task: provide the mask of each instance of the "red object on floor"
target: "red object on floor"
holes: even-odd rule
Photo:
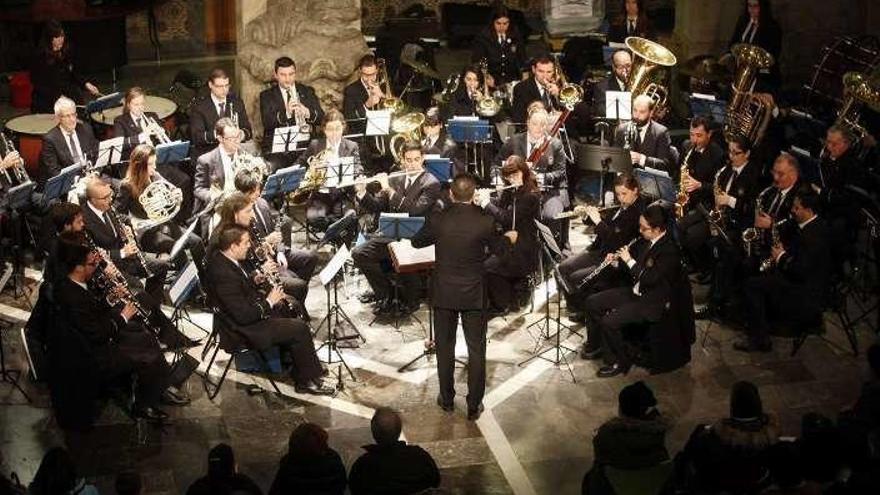
[[[30,108],[31,102],[31,96],[33,87],[30,80],[30,75],[28,71],[21,71],[17,72],[13,72],[10,77],[11,105],[15,108]]]

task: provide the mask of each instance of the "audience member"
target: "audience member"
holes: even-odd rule
[[[841,442],[839,432],[832,420],[818,413],[807,413],[802,417],[801,426],[801,434],[796,443],[800,458],[799,464],[803,466],[804,479],[824,486],[830,485],[836,480],[838,472],[842,466],[842,453],[840,449]]]
[[[115,481],[115,485],[116,495],[141,495],[143,491],[142,479],[140,473],[132,471],[126,471],[118,474]]]
[[[326,495],[343,494],[346,486],[346,476],[345,467],[338,453],[327,445],[328,433],[319,425],[312,423],[302,423],[291,433],[288,453],[282,458],[274,480],[268,493],[272,495],[279,495],[296,493],[305,495],[312,494],[321,494]]]
[[[823,491],[815,484],[805,482],[804,475],[806,471],[803,464],[803,456],[797,445],[789,441],[782,441],[771,446],[767,451],[767,463],[774,486],[761,493],[769,495],[820,495]]]
[[[262,495],[260,488],[247,476],[238,472],[238,468],[234,458],[234,452],[228,444],[220,443],[210,450],[208,457],[208,466],[207,475],[195,481],[187,491],[187,495],[231,495],[235,494],[252,495]]]
[[[45,454],[28,489],[28,495],[64,495],[68,494],[87,495],[98,495],[99,493],[95,486],[86,483],[84,479],[78,476],[76,466],[69,452],[64,447],[54,447]]]
[[[426,451],[417,446],[409,445],[399,439],[402,428],[401,418],[396,411],[386,407],[377,409],[371,421],[371,429],[375,444],[364,446],[366,452],[357,459],[350,470],[349,485],[352,495],[367,494],[409,494],[439,486],[440,476],[436,463]]]
[[[715,493],[726,491],[734,493],[755,492],[765,487],[769,481],[766,459],[766,450],[779,439],[777,422],[763,411],[762,401],[756,386],[750,382],[740,381],[733,385],[730,395],[730,416],[720,420],[711,425],[699,425],[692,434],[684,448],[676,457],[676,475],[678,486],[701,493]]]
[[[651,389],[641,380],[623,388],[619,394],[619,415],[600,426],[593,440],[594,465],[584,478],[581,492],[593,494],[614,493],[604,473],[605,466],[629,470],[640,470],[656,466],[670,459],[665,444],[665,436],[668,426],[656,408],[657,402]]]

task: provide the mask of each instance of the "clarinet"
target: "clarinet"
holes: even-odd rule
[[[601,273],[605,269],[610,265],[618,260],[618,256],[615,254],[613,257],[605,259],[589,274],[580,281],[577,286],[577,289],[580,289],[587,284]],[[627,248],[631,247],[640,237],[637,236],[628,242],[625,246]]]
[[[247,253],[249,260],[254,266],[255,272],[264,279],[269,289],[279,288],[283,289],[283,285],[280,274],[277,268],[266,269],[263,265],[267,260],[271,259],[271,250],[256,227],[256,222],[252,222],[250,226],[250,232],[253,243],[253,247]],[[289,310],[293,311],[293,307],[288,299],[283,299]]]
[[[124,238],[125,238],[126,244],[130,243],[135,246],[135,254],[147,278],[149,278],[153,275],[149,269],[146,259],[142,251],[138,245],[135,237],[133,233],[133,229],[129,223],[122,223],[119,219],[114,209],[111,207],[107,212],[111,222],[115,224],[121,231]]]
[[[121,271],[116,267],[107,251],[97,245],[87,231],[83,231],[88,245],[100,257],[99,270],[95,278],[95,284],[98,289],[105,292],[104,299],[109,306],[114,307],[121,303],[126,304],[130,303],[135,308],[137,315],[141,317],[145,325],[154,332],[158,332],[150,323],[151,312],[138,301]],[[115,269],[115,276],[107,272],[110,268]]]

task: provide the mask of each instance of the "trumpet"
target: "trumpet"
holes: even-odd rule
[[[142,117],[145,123],[146,128],[144,130],[146,133],[155,138],[158,144],[164,144],[172,142],[165,129],[154,119],[145,113],[144,113]]]
[[[31,180],[24,166],[24,160],[19,156],[18,160],[8,169],[2,169],[4,179],[7,185],[11,187],[31,182]],[[16,152],[16,150],[12,142],[6,137],[4,133],[0,132],[0,137],[7,152],[6,156]]]
[[[589,274],[582,279],[577,285],[577,289],[579,289],[586,285],[603,271],[610,265],[618,261],[619,255],[615,254],[611,257],[607,257]],[[625,246],[628,249],[641,237],[637,236],[628,242]]]

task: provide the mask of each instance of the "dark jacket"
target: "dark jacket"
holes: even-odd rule
[[[622,210],[611,210],[604,214],[599,224],[595,226],[594,230],[596,237],[589,247],[589,251],[597,251],[604,254],[615,252],[639,235],[639,218],[647,205],[644,197],[640,196],[630,206]]]
[[[692,145],[688,139],[682,144],[681,151],[682,162],[687,158],[687,169],[690,176],[701,183],[701,187],[689,193],[688,208],[695,208],[698,203],[702,204],[707,210],[711,210],[714,206],[713,186],[716,175],[723,165],[725,154],[719,145],[714,141],[710,141],[709,145],[701,152],[695,149],[691,153]]]
[[[288,119],[282,93],[278,85],[273,86],[261,92],[259,96],[261,117],[264,131],[262,145],[263,152],[267,153],[271,150],[274,130],[279,127],[289,126],[295,124],[295,115]],[[310,86],[295,82],[296,93],[301,103],[309,109],[310,113],[307,123],[312,125],[314,129],[323,119],[324,114],[314,89]]]
[[[252,139],[253,135],[252,127],[243,102],[237,95],[230,93],[226,97],[225,115],[218,115],[218,109],[210,95],[203,97],[190,108],[190,116],[189,125],[191,145],[193,149],[191,156],[196,157],[208,152],[219,144],[213,128],[220,117],[230,117],[235,113],[239,127],[243,132],[242,142]]]
[[[631,142],[632,150],[646,155],[645,167],[668,171],[671,177],[678,177],[677,164],[672,163],[670,152],[670,148],[671,142],[667,128],[661,124],[651,120],[648,125],[649,127],[645,134],[644,140],[640,143],[636,143],[635,139]],[[614,145],[620,147],[624,146],[626,140],[625,135],[627,124],[622,122],[616,129],[614,135]]]
[[[49,57],[42,53],[38,53],[32,58],[33,62],[30,69],[30,77],[33,87],[31,109],[32,113],[53,113],[55,102],[60,96],[64,95],[81,104],[82,94],[86,80],[75,70],[70,57],[59,58]]]
[[[621,15],[610,21],[607,37],[608,42],[623,43],[627,37],[634,36],[651,39],[652,31],[647,15],[640,15],[636,20],[634,33],[629,32],[628,22],[625,15]]]
[[[436,464],[430,455],[420,447],[397,441],[389,446],[369,445],[362,447],[367,451],[353,463],[349,477],[349,487],[352,495],[369,494],[373,495],[384,494],[411,494],[440,485],[440,474]]]
[[[54,297],[59,307],[63,308],[66,320],[75,330],[85,337],[94,352],[110,348],[119,333],[127,325],[118,311],[115,311],[102,301],[98,300],[93,294],[72,281],[66,276],[60,276],[54,285]]]
[[[541,248],[535,223],[540,217],[541,204],[539,194],[507,190],[502,193],[501,197],[494,200],[486,206],[486,212],[490,214],[501,227],[502,231],[516,230],[518,234],[517,241],[504,261],[506,266],[504,270],[509,276],[528,275],[536,270],[538,256]],[[515,211],[516,225],[513,225]]]
[[[230,495],[234,494],[262,495],[262,491],[250,477],[240,473],[235,473],[231,477],[220,480],[213,480],[207,476],[198,479],[189,487],[186,493],[188,495]]]
[[[43,138],[39,161],[38,178],[38,184],[40,188],[44,187],[47,180],[56,175],[64,168],[71,165],[75,162],[60,126],[54,126]],[[95,160],[98,150],[98,143],[89,125],[78,122],[75,129],[81,152],[90,160]]]
[[[665,446],[665,436],[669,425],[661,419],[642,420],[620,416],[612,419],[601,425],[593,440],[594,461],[595,465],[607,465],[622,469],[641,469],[656,465],[670,459],[669,454]]]
[[[456,116],[472,116],[477,115],[475,109],[476,101],[469,96],[466,86],[462,80],[457,90],[453,94],[450,101],[443,107],[441,116],[444,121]]]
[[[625,82],[624,80],[624,85],[620,85],[615,75],[613,74],[602,79],[595,84],[593,88],[593,107],[594,115],[599,118],[604,118],[606,115],[606,91],[626,91]]]
[[[368,92],[359,78],[344,88],[343,95],[343,113],[348,123],[349,132],[356,134],[365,132],[366,126],[366,121],[354,119],[363,119],[366,115],[366,109],[364,105],[368,98]]]
[[[530,104],[535,101],[543,101],[541,95],[536,79],[533,76],[516,84],[513,91],[513,100],[511,112],[511,116],[515,124],[525,124],[528,116],[527,111]],[[557,98],[551,94],[547,94],[547,98],[549,99],[551,106],[548,110],[560,109],[560,105]]]
[[[732,209],[727,206],[721,207],[726,216],[726,225],[735,232],[740,232],[753,224],[755,211],[755,200],[760,191],[760,179],[761,171],[759,165],[753,162],[747,162],[732,183],[726,194],[736,198],[736,205]],[[723,191],[734,172],[731,166],[727,165],[718,172],[715,180]]]
[[[630,269],[634,284],[638,283],[645,310],[657,318],[672,300],[680,283],[682,270],[680,252],[670,233],[669,231],[651,247],[647,240],[642,239],[635,244],[633,258],[636,262]]]
[[[566,161],[562,143],[558,138],[553,138],[538,161],[533,165],[532,169],[535,173],[544,175],[543,184],[545,188],[544,194],[545,199],[558,196],[566,208],[570,203],[567,188],[567,176]],[[504,143],[495,159],[496,163],[502,162],[510,156],[515,155],[528,159],[528,132],[522,132],[514,135]]]
[[[484,303],[485,283],[484,263],[488,251],[502,256],[509,248],[510,244],[506,238],[495,232],[493,218],[474,204],[454,203],[446,209],[429,216],[424,226],[411,240],[413,246],[419,248],[434,244],[436,256],[435,272],[432,278],[432,303],[435,307],[466,310],[482,308]]]
[[[436,141],[431,146],[424,148],[425,155],[433,154],[438,155],[442,158],[446,158],[450,159],[452,169],[450,178],[454,178],[457,175],[467,171],[465,152],[464,148],[459,148],[457,144],[449,137],[445,130],[441,130]]]
[[[517,33],[509,32],[504,44],[498,42],[500,41],[492,28],[479,32],[473,41],[472,62],[478,62],[484,59],[487,61],[488,71],[495,81],[496,87],[511,81],[519,80],[523,71],[527,70],[526,55],[526,45],[522,39]]]
[[[130,113],[126,112],[114,118],[113,129],[113,137],[124,137],[122,156],[122,160],[127,160],[133,148],[140,144],[139,137],[143,130],[133,119]],[[155,112],[144,112],[145,116],[152,119],[161,125],[161,122]]]
[[[412,182],[409,188],[405,190],[406,176],[400,176],[389,178],[389,185],[393,191],[392,195],[366,193],[359,201],[361,207],[368,211],[376,213],[382,212],[407,213],[413,217],[424,217],[437,207],[441,189],[439,181],[429,172],[425,171]]]
[[[817,217],[802,228],[797,228],[797,234],[777,262],[777,267],[780,272],[787,280],[804,288],[804,293],[800,295],[807,300],[815,301],[818,306],[824,301],[832,269],[831,237],[827,224],[823,218]]]
[[[268,493],[270,495],[283,495],[295,493],[305,495],[339,495],[343,494],[347,483],[345,467],[338,453],[329,448],[322,456],[310,459],[294,460],[288,453],[281,459],[279,467]]]

